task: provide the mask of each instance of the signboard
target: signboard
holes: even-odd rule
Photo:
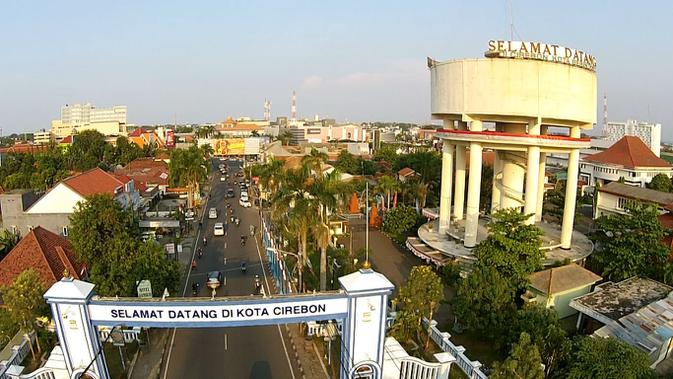
[[[245,140],[242,138],[226,138],[224,139],[219,139],[215,140],[213,148],[214,154],[219,156],[238,155],[245,155]]]
[[[139,282],[137,282],[137,294],[139,298],[152,298],[152,291],[151,282],[148,280],[142,280]]]
[[[175,244],[173,243],[169,243],[165,245],[166,254],[171,255],[175,254]]]
[[[565,47],[559,45],[525,41],[517,41],[489,40],[488,47],[485,56],[491,58],[508,58],[529,59],[547,61],[571,65],[583,68],[592,71],[596,71],[597,61],[595,57],[583,51]]]
[[[89,312],[92,323],[103,325],[169,326],[189,326],[212,325],[217,322],[222,326],[278,324],[282,321],[293,322],[338,318],[344,318],[348,310],[346,297],[340,293],[332,296],[308,296],[304,299],[295,297],[291,299],[285,298],[258,299],[247,301],[208,301],[198,302],[194,301],[144,302],[133,303],[120,301],[114,302],[99,301],[93,302],[89,305]]]
[[[166,144],[165,142],[166,148],[170,149],[175,147],[175,143],[174,130],[170,129],[169,128],[166,132]]]

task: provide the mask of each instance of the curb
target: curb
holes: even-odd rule
[[[126,374],[126,377],[129,378],[131,377],[137,361],[141,353],[141,351],[139,348],[136,352],[132,361],[129,365],[129,367]]]

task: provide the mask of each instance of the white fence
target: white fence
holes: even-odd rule
[[[456,358],[456,363],[465,374],[471,379],[483,379],[487,378],[487,375],[481,371],[482,364],[478,361],[471,361],[464,353],[466,349],[462,346],[455,346],[450,340],[450,334],[446,332],[442,332],[436,327],[437,323],[435,320],[430,320],[430,337],[442,350],[449,353]],[[424,318],[423,323],[426,328],[428,325],[428,320]]]
[[[400,372],[399,379],[441,379],[448,378],[449,369],[444,369],[444,365],[441,363],[427,362],[418,358],[412,357],[408,357],[400,359]],[[446,375],[442,375],[445,371]]]
[[[8,379],[12,378],[8,373],[12,365],[20,365],[30,352],[30,344],[34,342],[36,338],[35,332],[25,333],[19,331],[3,350],[0,353],[0,379]]]
[[[139,340],[139,338],[141,331],[141,327],[136,327],[129,329],[123,329],[121,330],[123,337],[125,343],[131,343]],[[100,339],[101,341],[105,341],[108,337],[112,328],[106,327],[100,327],[98,328]],[[111,340],[108,342],[112,342]]]

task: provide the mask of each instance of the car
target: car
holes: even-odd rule
[[[184,215],[185,219],[185,221],[193,221],[195,216],[195,212],[193,210],[189,209],[187,210],[186,210]]]
[[[252,206],[252,205],[248,199],[246,198],[241,198],[239,201],[239,205],[245,208],[248,208]]]
[[[227,179],[223,176],[221,176],[220,179],[221,182],[225,182],[226,180]]]
[[[214,226],[214,233],[213,231],[214,236],[223,236],[224,234],[224,224],[222,223],[216,223]]]
[[[248,191],[242,190],[240,194],[240,197],[243,198],[248,198],[249,196],[247,192]]]
[[[217,210],[216,208],[211,208],[209,209],[208,218],[211,219],[216,219],[218,217]]]
[[[227,195],[226,193],[227,198],[234,198],[235,196],[234,190],[231,188],[230,187],[227,191]]]

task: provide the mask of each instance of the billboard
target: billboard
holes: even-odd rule
[[[171,149],[175,147],[175,143],[174,132],[172,129],[168,129],[166,132],[166,144],[165,142],[166,148]]]
[[[218,139],[212,142],[214,154],[219,156],[236,155],[245,155],[245,138],[226,138],[224,139]]]

